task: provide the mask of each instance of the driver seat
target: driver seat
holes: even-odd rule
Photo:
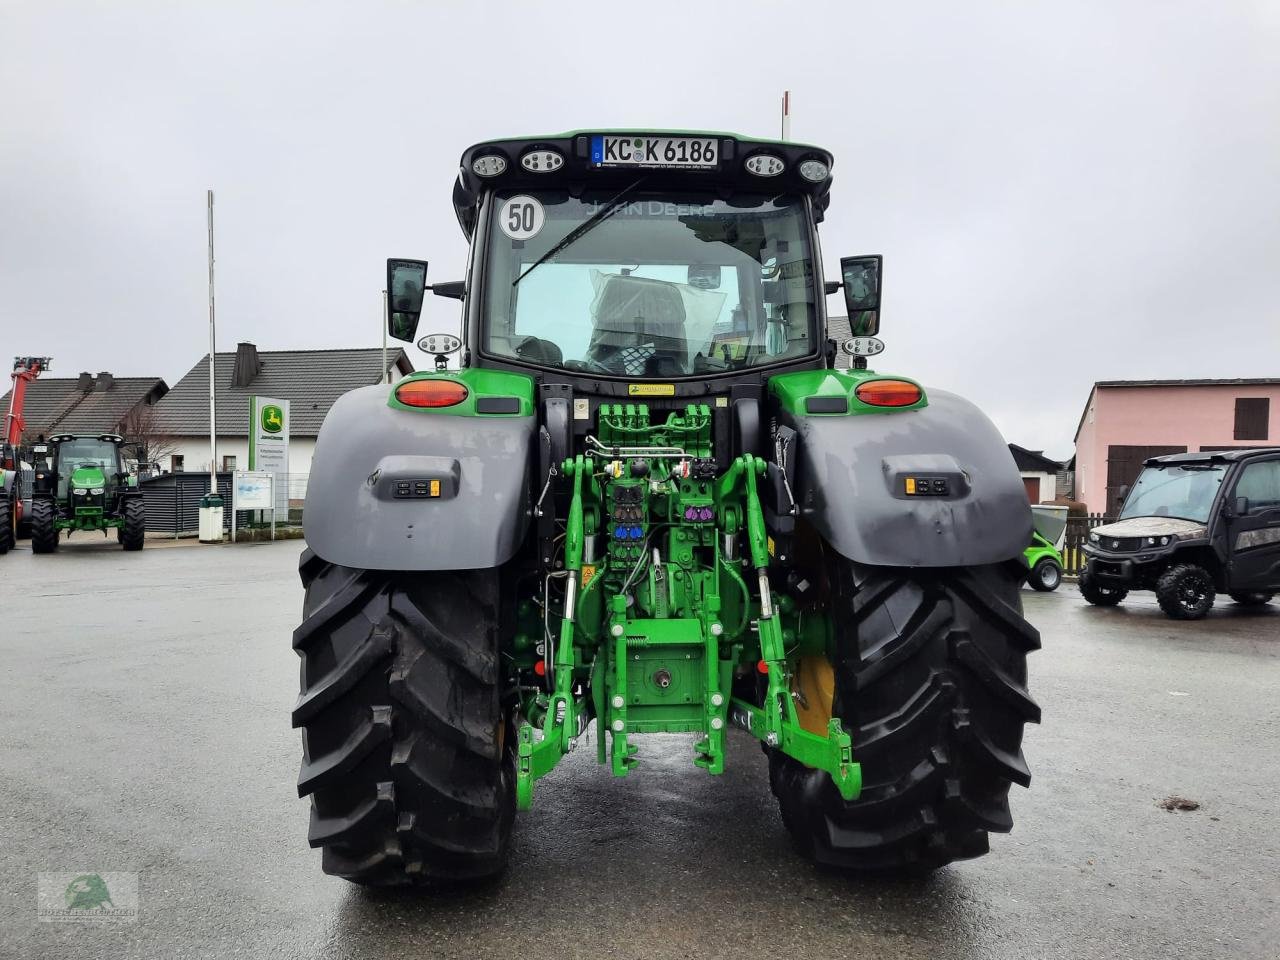
[[[686,372],[687,355],[684,302],[677,286],[669,282],[623,275],[614,275],[607,278],[592,305],[593,330],[586,358],[620,374],[653,377],[680,375]]]

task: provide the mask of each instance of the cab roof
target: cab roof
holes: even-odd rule
[[[121,444],[124,443],[123,436],[116,434],[57,434],[48,438],[46,442],[53,443],[58,443],[80,439],[94,439],[106,442]]]
[[[1144,460],[1144,465],[1175,465],[1189,463],[1234,462],[1262,454],[1280,454],[1280,447],[1263,446],[1228,450],[1191,452],[1165,455]]]
[[[712,189],[728,194],[740,191],[807,194],[813,198],[816,218],[820,221],[829,201],[833,154],[813,145],[744,137],[732,133],[713,131],[609,129],[602,128],[539,136],[491,140],[475,144],[463,152],[453,198],[456,215],[466,237],[472,236],[482,195],[487,188],[557,188],[578,192],[595,186],[620,189],[644,175],[646,189]],[[645,143],[660,138],[692,138],[717,141],[715,164],[698,167],[671,167],[658,164],[615,164],[602,160],[601,143],[604,138],[624,137]],[[552,171],[534,172],[523,167],[521,157],[538,150],[557,152],[565,162]],[[745,161],[759,154],[772,155],[785,163],[781,172],[769,177],[749,173]],[[476,174],[473,163],[487,156],[498,156],[506,163],[502,173],[485,177]],[[800,176],[799,168],[807,159],[825,163],[829,174],[817,183]]]

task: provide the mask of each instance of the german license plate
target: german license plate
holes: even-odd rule
[[[592,164],[598,167],[682,168],[697,169],[717,169],[719,162],[719,142],[716,138],[658,137],[642,135],[595,135],[592,139]]]

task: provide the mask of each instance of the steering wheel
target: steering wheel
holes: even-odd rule
[[[515,346],[515,353],[522,358],[536,362],[543,362],[555,365],[562,365],[562,353],[560,347],[551,341],[528,335]]]
[[[564,366],[570,369],[580,370],[601,373],[612,376],[620,375],[626,372],[614,370],[595,358],[589,357],[584,360],[573,360],[565,361]]]

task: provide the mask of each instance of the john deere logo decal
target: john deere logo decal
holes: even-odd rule
[[[265,432],[274,434],[282,432],[283,427],[283,411],[281,407],[276,405],[265,405],[261,412],[261,422],[262,428]]]
[[[88,874],[76,877],[67,887],[64,894],[67,908],[73,910],[93,910],[113,906],[107,886],[99,874]]]
[[[138,916],[138,874],[114,872],[77,872],[39,872],[38,877],[38,918],[40,922],[85,923],[135,923]]]

